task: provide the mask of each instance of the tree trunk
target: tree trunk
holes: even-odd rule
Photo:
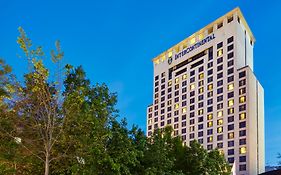
[[[45,159],[45,175],[49,175],[49,154],[47,151]]]

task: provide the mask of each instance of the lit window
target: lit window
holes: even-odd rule
[[[223,111],[219,111],[217,114],[218,117],[222,117],[223,115]]]
[[[213,88],[213,84],[209,84],[208,86],[208,90],[212,90]]]
[[[194,36],[191,40],[190,38],[190,44],[194,44],[196,41],[195,37]]]
[[[213,126],[213,122],[211,121],[207,123],[208,127],[212,127]]]
[[[239,98],[239,102],[242,103],[244,103],[246,101],[246,97],[244,96],[243,96]]]
[[[190,127],[190,132],[193,132],[195,127],[193,126]]]
[[[182,113],[186,113],[187,109],[185,108],[183,108],[182,111]]]
[[[228,110],[228,114],[233,114],[234,112],[234,108],[229,108]]]
[[[182,77],[182,79],[187,79],[187,74],[184,74]]]
[[[198,35],[198,39],[201,40],[202,40],[204,36],[202,32],[201,34]]]
[[[183,49],[187,47],[187,42],[183,42],[182,47],[183,45]]]
[[[219,154],[221,155],[225,155],[224,154],[223,150],[219,150]]]
[[[151,124],[152,123],[152,119],[149,119],[148,122],[148,124]]]
[[[210,120],[213,119],[213,115],[211,114],[210,113],[207,117],[209,121]]]
[[[239,114],[239,119],[242,120],[246,119],[246,113],[243,113]]]
[[[217,132],[220,133],[224,132],[223,131],[223,127],[219,127],[218,129],[217,127]]]
[[[222,55],[223,53],[223,49],[221,49],[217,51],[217,55],[218,57]]]
[[[177,104],[179,103],[175,104],[174,108],[177,109],[179,108],[179,104]]]
[[[202,115],[203,113],[203,109],[199,109],[201,110],[198,110],[198,115]]]
[[[212,142],[213,140],[213,136],[211,136],[207,138],[208,143],[209,142]]]
[[[199,93],[203,93],[204,92],[204,88],[202,86],[199,90]]]
[[[168,54],[169,59],[171,56],[172,58],[172,52],[171,50]]]
[[[228,90],[233,90],[234,88],[234,84],[233,83],[228,85]]]
[[[204,73],[200,73],[202,74],[199,74],[199,79],[203,79],[204,77]]]
[[[160,63],[160,59],[158,57],[155,61],[155,64],[159,64]]]
[[[167,104],[170,105],[171,105],[172,101],[170,100],[168,100]]]
[[[233,139],[234,137],[234,132],[230,132],[229,134],[228,132],[228,139]]]
[[[169,81],[168,84],[168,86],[171,86],[172,85],[172,81]]]
[[[195,88],[195,84],[191,84],[190,86],[190,90],[193,90]]]
[[[175,81],[175,83],[179,83],[179,78],[176,78]]]
[[[161,58],[161,61],[164,62],[166,58],[164,54]]]
[[[246,152],[246,147],[241,147],[239,150],[240,154],[245,154]]]
[[[223,123],[223,119],[219,119],[218,121],[217,119],[217,124],[220,125],[224,124]]]
[[[232,99],[228,101],[228,107],[229,107],[234,105],[234,100]]]

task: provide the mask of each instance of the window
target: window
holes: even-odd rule
[[[213,114],[208,114],[207,118],[208,120],[212,120],[213,118]]]
[[[223,46],[223,42],[221,42],[217,44],[217,49],[219,49]]]
[[[207,150],[212,150],[213,149],[213,145],[207,145]]]
[[[234,68],[230,68],[229,70],[228,68],[228,75],[232,74],[234,72]]]
[[[219,88],[218,90],[217,88],[217,94],[219,94],[223,93],[223,88]]]
[[[204,129],[203,124],[199,124],[198,127],[199,130],[203,129],[203,127]],[[203,131],[202,130],[202,132],[203,132]]]
[[[221,49],[217,51],[217,57],[219,57],[223,55],[223,49]]]
[[[246,126],[246,121],[241,122],[239,124],[239,128],[245,128]]]
[[[246,162],[246,156],[240,156],[239,158],[239,162]]]
[[[213,62],[208,63],[208,66],[206,67],[210,68],[213,67]]]
[[[239,95],[245,94],[246,92],[246,88],[244,88],[246,87],[239,89]]]
[[[229,38],[228,37],[227,42],[228,44],[232,42],[233,42],[233,36]]]
[[[246,83],[246,79],[242,80],[240,80],[239,83],[239,87],[244,86]]]
[[[188,108],[183,108],[182,111],[182,113],[186,113],[187,109]]]
[[[175,83],[179,83],[179,78],[176,78],[175,81]]]
[[[245,154],[246,152],[246,147],[241,147],[239,150],[240,155],[241,154]]]
[[[239,111],[245,111],[246,109],[246,104],[241,105],[239,107]]]
[[[234,53],[232,52],[230,53],[228,53],[227,58],[230,59],[234,57]]]
[[[183,129],[182,130],[182,134],[186,133],[186,128],[185,128]]]
[[[245,136],[246,136],[246,130],[241,130],[240,132],[239,130],[239,135],[240,137]]]
[[[204,88],[202,87],[198,89],[198,93],[200,94],[204,92]]]
[[[207,124],[207,127],[212,127],[213,126],[213,122],[211,121],[210,120]]]
[[[204,77],[204,73],[200,73],[202,74],[199,74],[198,78],[201,79],[205,78]]]
[[[209,91],[211,92],[208,92],[207,96],[208,98],[213,96],[213,91]]]
[[[198,85],[199,87],[204,85],[204,80],[202,80],[198,82]]]
[[[229,91],[234,89],[234,84],[233,83],[228,85],[228,89]]]
[[[240,98],[239,96],[239,103],[244,103],[246,101],[246,97],[245,96],[241,96]]]
[[[228,151],[228,155],[234,155],[234,149],[229,149]]]
[[[223,111],[219,111],[217,114],[217,117],[222,117],[223,115]]]
[[[234,116],[230,116],[229,118],[228,116],[228,123],[235,121],[234,120]]]
[[[218,82],[217,80],[217,87],[224,85],[223,84],[223,80],[219,80]]]
[[[242,120],[246,119],[246,113],[240,113],[239,115],[239,119]]]
[[[190,86],[190,90],[196,89],[195,88],[195,84],[191,84]]]
[[[193,139],[194,137],[194,133],[191,133],[190,135],[190,139]]]
[[[199,131],[201,132],[198,132],[198,137],[202,137],[203,135],[203,131]]]
[[[172,81],[169,81],[168,84],[168,86],[171,86],[172,85]]]
[[[234,145],[234,141],[228,141],[228,147],[233,147]]]
[[[213,104],[213,99],[208,99],[207,101],[207,105],[209,105]]]
[[[209,143],[213,141],[213,136],[209,136],[211,137],[207,137],[207,142]]]
[[[228,124],[228,131],[234,130],[234,124],[230,124],[229,126]]]
[[[218,74],[217,75],[217,79],[219,79],[223,77],[223,72],[222,72]]]
[[[219,65],[217,68],[217,71],[221,71],[223,69],[223,65]]]
[[[209,84],[208,86],[208,90],[212,90],[213,88],[213,84]]]
[[[213,81],[213,77],[208,77],[207,82],[209,83]]]
[[[228,160],[229,163],[234,163],[234,157],[229,157]]]
[[[242,164],[244,165],[239,165],[239,171],[246,171],[246,164]],[[239,19],[239,18],[238,17],[238,19]]]
[[[246,139],[244,138],[245,139],[240,139],[239,141],[239,145],[246,145]]]
[[[212,135],[213,133],[213,129],[208,129],[207,131],[207,135]]]
[[[196,75],[195,74],[195,70],[191,70],[193,71],[190,71],[190,76]]]
[[[232,43],[231,46],[230,44],[227,48],[227,51],[229,51],[233,50],[234,46]]]
[[[228,98],[230,98],[234,97],[234,92],[229,92],[228,94]]]
[[[191,77],[193,78],[190,78],[190,83],[196,82],[195,81],[195,77]]]
[[[187,81],[183,81],[182,84],[182,86],[186,86],[187,85]]]
[[[234,112],[234,108],[229,108],[228,110],[228,114],[233,114]]]
[[[223,95],[217,97],[217,102],[219,102],[223,101]]]
[[[221,57],[217,59],[217,64],[224,62],[223,61],[223,57]]]
[[[232,99],[230,100],[228,100],[228,107],[230,107],[234,105],[234,100]]]
[[[233,80],[234,82],[234,76],[232,75],[233,76],[229,76],[228,79],[228,83],[232,82]]]
[[[219,141],[223,140],[223,134],[217,136],[217,141]]]
[[[223,119],[219,119],[218,121],[217,119],[217,125],[223,125]]]
[[[230,132],[229,134],[228,132],[228,139],[234,139],[234,132]]]
[[[246,76],[246,71],[241,72],[239,74],[239,78],[242,78]]]
[[[223,143],[221,142],[222,143],[217,143],[217,147],[219,148],[223,148]]]
[[[155,81],[159,79],[159,78],[158,74],[156,77],[155,75]]]
[[[208,30],[208,34],[214,33],[213,32],[213,27],[210,27]]]
[[[222,133],[223,131],[223,127],[218,127],[217,129],[217,133]]]
[[[187,79],[187,74],[184,74],[182,77],[183,81],[185,79]]]
[[[204,68],[202,65],[199,69],[199,72],[201,72],[205,69]]]
[[[223,22],[222,22],[218,24],[217,28],[220,29],[222,26],[223,28]]]
[[[227,22],[229,23],[233,21],[233,16],[229,17],[228,16]]]
[[[230,60],[229,62],[228,60],[228,67],[235,65],[234,64],[234,60]]]
[[[208,73],[208,76],[213,74],[213,69],[209,69],[211,70],[208,70],[207,75]]]

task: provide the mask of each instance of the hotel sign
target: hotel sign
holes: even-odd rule
[[[215,40],[215,35],[213,34],[211,35],[210,35],[198,42],[191,46],[186,48],[178,53],[175,54],[175,60],[181,57],[194,50],[207,43],[213,40],[214,38]]]

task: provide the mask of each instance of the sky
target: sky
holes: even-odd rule
[[[90,0],[75,1],[71,0],[17,0],[0,0],[0,57],[13,67],[15,74],[20,78],[27,70],[26,61],[17,55],[23,55],[16,42],[18,34],[17,27],[22,26],[35,45],[43,46],[44,51],[48,52],[55,47],[55,41],[60,40],[65,56],[63,62],[76,66],[82,65],[92,83],[106,83],[113,92],[118,92],[118,102],[117,107],[120,111],[120,117],[126,117],[129,125],[136,124],[144,130],[146,126],[146,107],[152,103],[153,81],[153,65],[151,61],[154,57],[236,7],[240,7],[256,39],[254,50],[254,72],[265,89],[265,123],[266,165],[276,165],[278,161],[277,155],[281,150],[281,72],[281,60],[279,35],[281,26],[281,0],[264,1],[260,0],[251,1],[239,0],[199,0],[195,1],[185,0],[108,0],[104,1]],[[52,67],[50,60],[43,60],[48,66]]]

